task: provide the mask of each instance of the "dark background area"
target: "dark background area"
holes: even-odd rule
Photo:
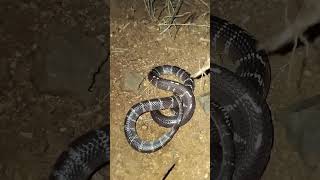
[[[108,88],[108,63],[102,63],[106,60],[109,47],[109,7],[104,0],[97,1],[79,0],[81,1],[53,0],[44,1],[36,0],[31,1],[17,0],[1,0],[0,5],[0,127],[0,179],[26,180],[47,179],[50,171],[59,154],[77,137],[93,128],[97,128],[108,122],[107,116]],[[96,179],[105,179],[106,169],[96,174]],[[93,79],[94,73],[96,81],[92,87],[92,92],[88,91]],[[101,71],[95,74],[100,66]]]

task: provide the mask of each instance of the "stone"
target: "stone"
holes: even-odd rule
[[[141,74],[133,72],[130,72],[126,73],[123,79],[122,86],[123,90],[126,91],[136,91],[138,90],[140,85],[144,78],[145,77],[141,75]]]

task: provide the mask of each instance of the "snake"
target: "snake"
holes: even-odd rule
[[[257,50],[257,40],[245,30],[236,25],[216,16],[210,16],[210,23],[211,29],[210,34],[211,38],[210,56],[211,60],[210,65],[210,87],[211,91],[210,102],[211,119],[210,123],[211,131],[211,140],[210,144],[211,150],[211,179],[255,180],[261,178],[269,161],[273,144],[273,127],[270,109],[266,101],[270,86],[271,80],[271,72],[268,57],[264,50]],[[224,54],[234,62],[234,70],[229,69],[223,64],[217,62],[216,57],[220,53]]]
[[[102,127],[97,129],[91,130],[81,136],[77,138],[70,144],[68,149],[62,152],[59,157],[56,161],[50,174],[49,179],[52,180],[87,180],[91,178],[93,174],[101,168],[109,163],[110,159],[110,140],[109,125],[105,125]]]
[[[218,179],[251,180],[260,179],[269,161],[273,142],[273,129],[271,112],[266,100],[270,86],[270,65],[266,53],[262,50],[256,50],[256,39],[246,31],[236,25],[216,16],[210,16],[210,45],[211,58],[210,69],[210,87],[211,91],[210,98],[211,105],[210,110],[211,114],[210,119],[211,139],[210,144],[211,154],[210,158],[211,179]],[[158,66],[149,72],[148,78],[151,83],[161,89],[173,92],[173,96],[143,101],[133,106],[128,112],[125,119],[124,129],[128,142],[135,150],[148,153],[156,151],[165,146],[181,126],[187,123],[192,117],[195,107],[193,92],[195,82],[188,72],[175,66]],[[110,162],[110,142],[109,124],[98,129],[92,130],[81,136],[69,145],[68,149],[62,152],[56,161],[50,174],[49,180],[87,180],[99,169]],[[150,142],[138,138],[135,127],[138,116],[150,111],[153,120],[160,125],[171,129],[157,140]],[[220,49],[238,64],[234,71],[228,69],[222,65],[217,64],[214,60]],[[175,74],[184,84],[159,77],[163,74]],[[172,109],[174,116],[168,116],[161,114],[160,109]]]
[[[143,101],[132,106],[128,112],[125,119],[124,128],[125,135],[128,142],[134,149],[140,152],[147,153],[155,152],[165,146],[173,137],[180,127],[190,121],[195,109],[195,98],[193,94],[194,86],[194,81],[190,74],[183,69],[176,66],[165,65],[155,67],[149,72],[148,79],[151,83],[151,84],[160,89],[172,92],[175,95],[162,98],[157,98]],[[136,124],[140,116],[146,112],[150,112],[153,120],[161,126],[170,128],[170,131],[166,132],[162,136],[155,140],[149,141],[142,140],[137,133]],[[174,75],[180,79],[183,84],[176,81],[166,79],[159,77],[162,75]],[[170,109],[176,114],[172,116],[165,116],[159,110]]]

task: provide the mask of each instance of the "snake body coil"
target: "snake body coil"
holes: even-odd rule
[[[128,112],[126,117],[124,126],[125,134],[129,144],[135,149],[141,152],[153,152],[160,149],[170,141],[179,128],[188,122],[191,118],[194,112],[195,106],[195,99],[193,93],[194,86],[194,82],[189,73],[184,70],[180,68],[175,66],[164,65],[153,68],[150,72],[148,76],[149,81],[155,86],[161,89],[173,92],[174,96],[167,97],[163,98],[153,99],[141,102],[133,106]],[[147,112],[151,112],[153,119],[160,125],[166,127],[171,127],[170,131],[169,131],[156,140],[152,141],[143,141],[138,135],[136,129],[136,123],[138,119],[142,114]],[[183,84],[171,80],[167,80],[159,77],[164,74],[172,74],[180,78]],[[159,110],[163,110],[164,109],[171,109],[175,111],[177,115],[171,116],[165,116],[161,114]]]
[[[213,179],[255,180],[260,179],[269,160],[270,155],[273,142],[273,129],[270,110],[266,102],[266,98],[269,90],[270,82],[270,67],[267,56],[264,51],[256,51],[256,41],[244,30],[235,25],[212,15],[211,20],[211,58],[212,62],[210,71],[211,75],[211,81],[210,85],[211,91],[211,112],[219,115],[211,115],[212,121],[211,126],[212,130],[211,147],[211,166],[213,169]],[[225,54],[238,63],[235,73],[227,69],[214,63],[215,57],[218,53],[220,48],[224,54]]]
[[[109,161],[110,156],[109,155],[110,151],[109,150],[110,147],[109,142],[109,124],[96,130],[92,130],[76,139],[75,141],[71,143],[68,150],[63,152],[57,160],[51,173],[49,179],[52,180],[87,180],[97,171],[103,166],[107,164]]]

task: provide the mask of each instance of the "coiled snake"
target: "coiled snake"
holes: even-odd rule
[[[265,51],[256,51],[256,41],[245,31],[237,26],[212,15],[210,19],[211,29],[211,66],[210,70],[211,78],[211,120],[211,179],[255,180],[261,177],[268,162],[273,142],[273,129],[270,110],[265,100],[267,96],[270,84],[270,66]],[[179,127],[183,125],[189,121],[194,111],[193,82],[188,73],[178,67],[170,66],[162,66],[154,69],[150,72],[148,78],[153,84],[161,89],[173,91],[174,95],[170,97],[145,101],[133,106],[128,112],[125,123],[125,133],[128,141],[134,149],[144,152],[152,152],[159,149],[169,142]],[[88,180],[94,172],[109,162],[109,126],[105,126],[97,130],[93,130],[82,136],[72,143],[67,151],[63,152],[56,162],[50,177],[51,180]],[[139,115],[151,110],[152,117],[159,125],[172,128],[171,130],[155,141],[151,142],[142,141],[137,135],[134,125]],[[238,62],[235,73],[213,62],[220,49],[230,57]],[[169,73],[174,73],[183,81],[183,85],[179,83],[162,79],[158,76]],[[171,117],[163,116],[158,110],[170,108],[176,113]]]
[[[271,113],[266,102],[266,98],[269,90],[270,82],[270,67],[267,56],[265,52],[256,50],[256,40],[252,37],[244,30],[235,25],[215,16],[211,16],[210,20],[211,32],[211,59],[212,61],[210,70],[211,74],[211,80],[210,84],[211,94],[211,112],[216,115],[211,115],[211,155],[212,179],[219,179],[252,180],[260,179],[264,171],[269,160],[273,141],[273,128],[271,118]],[[238,64],[237,68],[233,72],[215,63],[216,57],[221,51]]]
[[[195,99],[193,93],[194,86],[194,82],[189,73],[182,69],[175,66],[164,65],[153,68],[150,72],[148,76],[149,81],[155,86],[161,89],[173,92],[174,96],[164,98],[147,100],[137,104],[132,107],[127,114],[124,127],[126,137],[130,145],[135,149],[142,152],[153,152],[161,148],[170,141],[179,128],[181,126],[187,123],[191,118],[194,112],[195,106]],[[153,119],[160,125],[166,127],[171,127],[170,131],[166,133],[158,139],[154,141],[143,141],[138,135],[136,131],[136,122],[140,115],[146,112],[151,112]],[[169,80],[164,79],[159,76],[164,74],[173,74],[180,78],[181,81],[183,81],[183,85],[175,81]],[[164,116],[158,110],[167,109],[169,108],[176,112],[176,115],[172,116]]]

